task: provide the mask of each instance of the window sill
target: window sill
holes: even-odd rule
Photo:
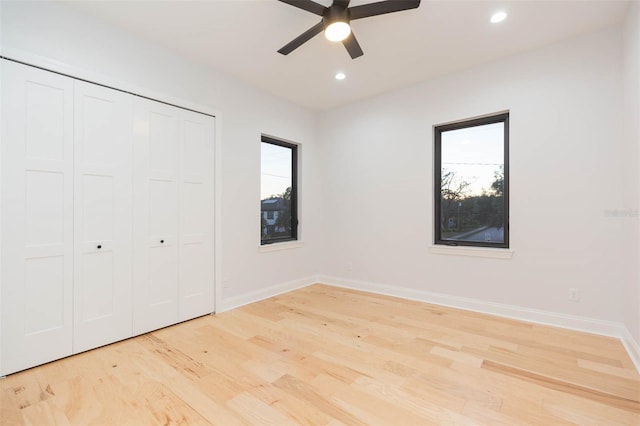
[[[304,247],[304,243],[301,241],[286,241],[288,242],[274,243],[260,246],[259,249],[260,253],[292,249]]]
[[[451,246],[437,246],[433,245],[429,247],[429,252],[433,254],[478,257],[502,259],[511,259],[514,253],[513,249],[476,247],[458,246],[453,247]]]

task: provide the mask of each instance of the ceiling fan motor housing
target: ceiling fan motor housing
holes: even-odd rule
[[[350,20],[350,14],[348,8],[337,5],[334,5],[326,9],[323,15],[323,21],[325,28],[331,24],[335,22],[344,22],[349,24]]]

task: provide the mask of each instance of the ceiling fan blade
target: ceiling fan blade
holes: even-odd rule
[[[319,23],[312,27],[278,50],[279,53],[286,55],[290,53],[297,48],[324,30],[324,25],[321,20]]]
[[[384,14],[417,8],[420,4],[420,0],[388,0],[357,6],[349,8],[350,15],[350,19],[353,20]]]
[[[279,1],[304,10],[320,16],[322,16],[327,8],[326,7],[311,0],[279,0]]]
[[[342,42],[345,47],[353,60],[363,55],[364,53],[352,31],[349,36],[344,40]]]

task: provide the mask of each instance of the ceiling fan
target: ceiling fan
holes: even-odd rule
[[[282,55],[287,55],[324,30],[326,38],[332,41],[341,41],[347,50],[352,59],[356,59],[364,54],[355,36],[351,30],[349,23],[353,20],[411,9],[417,8],[421,0],[389,0],[349,7],[350,0],[333,0],[332,6],[326,7],[311,0],[278,0],[322,17],[321,21],[278,50]]]

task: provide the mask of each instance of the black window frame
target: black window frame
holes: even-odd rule
[[[299,223],[298,218],[298,145],[293,143],[288,142],[265,135],[261,135],[261,143],[267,143],[286,148],[291,149],[291,198],[290,202],[291,218],[291,235],[283,237],[274,237],[267,239],[264,238],[261,224],[260,233],[261,246],[266,245],[283,242],[296,241],[298,240],[298,227]],[[262,207],[260,217],[262,218]]]
[[[434,227],[434,245],[476,247],[510,248],[509,227],[509,123],[510,112],[504,112],[478,118],[463,120],[452,123],[434,126]],[[500,123],[501,121],[504,126],[504,149],[503,153],[504,175],[503,200],[504,228],[504,242],[497,242],[458,240],[454,241],[445,239],[442,239],[441,224],[441,196],[442,174],[441,153],[442,133],[449,131],[474,127],[491,124]]]

